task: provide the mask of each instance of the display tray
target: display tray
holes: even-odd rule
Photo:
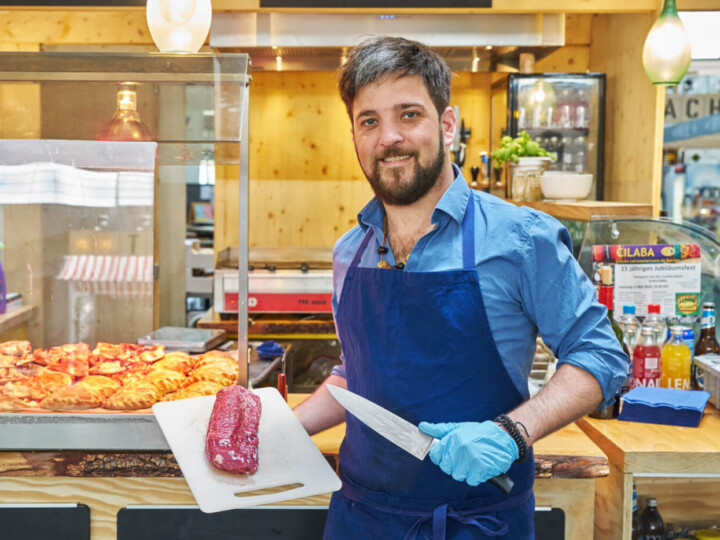
[[[110,413],[104,411],[93,413],[50,413],[33,411],[29,413],[24,412],[0,414],[0,450],[6,451],[39,450],[95,450],[169,451],[169,447],[155,418],[151,411]]]
[[[169,450],[150,409],[158,401],[172,401],[214,394],[237,380],[239,369],[237,357],[222,351],[210,351],[201,355],[167,351],[162,346],[98,343],[94,349],[83,343],[69,344],[43,349],[34,349],[28,341],[0,342],[0,449],[24,449]]]
[[[158,345],[163,345],[167,351],[182,351],[190,353],[204,353],[214,348],[227,340],[227,331],[220,329],[207,329],[176,327],[162,327],[138,339],[138,344],[147,346]]]

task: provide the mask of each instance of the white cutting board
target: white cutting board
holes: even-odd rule
[[[258,469],[253,475],[239,475],[223,471],[211,466],[205,455],[205,444],[207,428],[215,399],[214,395],[167,402],[159,402],[152,406],[154,414],[192,492],[201,510],[207,513],[255,506],[336,491],[341,488],[341,482],[287,404],[275,388],[262,388],[253,391],[260,397],[262,408],[258,433],[259,442]],[[274,493],[238,497],[234,494],[287,485],[301,483],[301,487]]]

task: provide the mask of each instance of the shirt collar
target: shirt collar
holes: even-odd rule
[[[461,171],[457,165],[452,163],[453,171],[455,179],[442,196],[435,208],[432,218],[435,222],[439,213],[444,213],[457,222],[461,224],[463,220],[470,195],[470,189]],[[363,209],[358,213],[357,220],[363,231],[372,226],[382,230],[385,211],[381,202],[374,196]]]

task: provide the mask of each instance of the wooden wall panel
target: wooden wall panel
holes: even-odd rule
[[[152,44],[144,9],[83,10],[22,9],[24,10],[5,10],[0,16],[0,43],[59,44]]]
[[[589,45],[591,39],[592,15],[588,14],[568,13],[565,20],[565,46],[580,45]]]
[[[365,179],[356,159],[351,136],[351,125],[343,104],[339,97],[333,72],[259,72],[254,74],[250,89],[250,180],[319,180],[323,179],[346,180]]]
[[[583,73],[587,72],[589,65],[589,45],[573,45],[563,47],[555,51],[546,57],[539,60],[535,63],[535,72]]]
[[[331,247],[340,236],[357,224],[356,215],[373,195],[367,181],[317,180],[300,182],[289,180],[272,180],[250,182],[250,246],[314,246]]]
[[[655,14],[616,14],[595,16],[593,21],[589,68],[594,71],[607,73],[607,85],[605,155],[605,199],[610,200],[653,204],[657,214],[660,198],[664,88],[652,86],[642,67],[642,49],[646,35],[655,20]]]

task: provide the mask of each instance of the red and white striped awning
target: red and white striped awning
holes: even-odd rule
[[[111,256],[89,255],[67,255],[63,267],[57,279],[73,282],[75,290],[104,294],[123,295],[143,295],[152,293],[153,269],[153,256]]]

